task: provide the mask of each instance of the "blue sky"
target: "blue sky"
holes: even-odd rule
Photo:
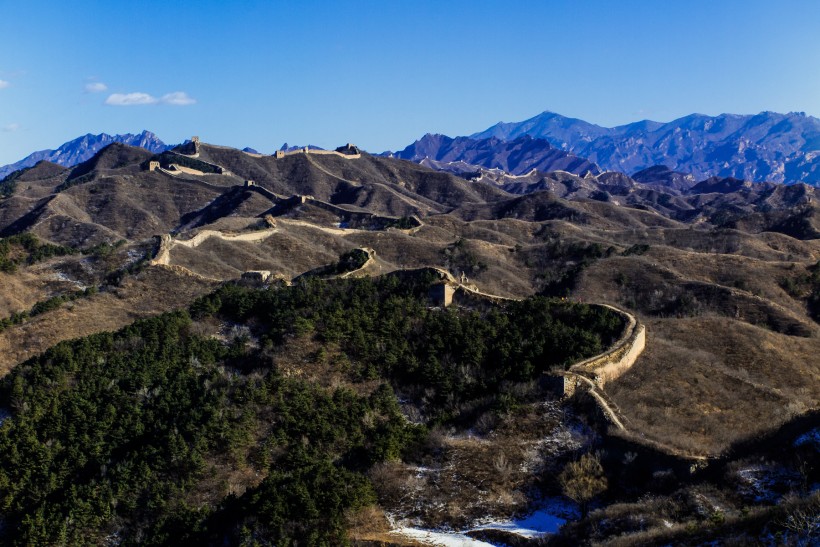
[[[0,165],[17,160],[35,150],[53,147],[84,133],[135,133],[148,128],[170,144],[198,134],[204,141],[271,152],[284,142],[329,147],[351,141],[373,152],[402,148],[428,131],[460,136],[479,131],[498,121],[520,121],[547,109],[609,127],[646,118],[667,121],[694,112],[709,114],[803,111],[820,117],[820,2],[812,0],[562,1],[421,1],[291,2],[175,0],[41,2],[37,0],[0,0]]]

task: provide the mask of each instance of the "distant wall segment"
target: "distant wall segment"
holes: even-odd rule
[[[315,155],[333,155],[348,159],[356,159],[361,158],[361,153],[358,152],[354,153],[345,153],[333,150],[326,150],[310,149],[305,147],[297,150],[289,151],[284,151],[280,150],[275,152],[274,157],[280,159],[289,156],[302,154]]]

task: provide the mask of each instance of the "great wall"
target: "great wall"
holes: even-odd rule
[[[160,237],[160,241],[159,248],[154,258],[151,262],[151,265],[170,265],[170,252],[173,247],[177,245],[189,248],[195,248],[211,237],[233,242],[240,241],[260,241],[269,237],[278,231],[274,226],[270,228],[258,231],[235,234],[227,234],[223,232],[214,230],[204,230],[198,233],[190,239],[186,240],[175,239],[171,234],[166,234]]]
[[[285,157],[299,154],[312,155],[335,155],[347,159],[356,159],[362,157],[358,147],[348,142],[345,146],[340,147],[335,150],[324,150],[308,147],[304,147],[294,150],[289,151],[279,150],[274,153],[275,158],[280,159]]]
[[[607,382],[618,378],[632,366],[645,347],[646,341],[646,327],[639,323],[633,315],[625,311],[606,304],[596,304],[597,306],[607,308],[621,315],[626,321],[626,326],[622,335],[609,350],[597,356],[592,357],[570,367],[569,372],[574,375],[587,377],[594,382],[597,387],[603,388]]]
[[[619,430],[628,432],[629,421],[607,395],[604,389],[605,385],[621,376],[632,367],[646,346],[646,327],[628,312],[606,304],[592,304],[615,312],[624,319],[624,328],[618,340],[604,352],[574,364],[565,371],[545,373],[543,382],[549,389],[562,398],[568,398],[581,393],[589,395],[607,421]],[[441,282],[433,286],[440,287],[440,296],[434,296],[434,289],[430,289],[434,304],[444,307],[451,305],[454,301],[467,304],[474,303],[476,299],[496,305],[520,299],[486,293],[480,290],[463,277],[459,280],[448,271],[438,267],[429,267],[416,270],[399,270],[409,273],[427,270],[435,273]],[[169,234],[162,236],[156,256],[150,264],[172,269],[178,272],[212,281],[220,281],[191,271],[181,266],[170,263],[170,250],[176,245],[194,248],[210,238],[217,238],[227,241],[261,241],[277,232],[277,227],[263,230],[238,234],[227,234],[213,230],[204,230],[188,240],[176,240]],[[382,273],[380,263],[377,272],[374,268],[377,263],[375,249],[362,248],[368,256],[364,264],[355,270],[328,277],[341,279],[363,275],[377,275]],[[241,276],[244,281],[259,284],[267,283],[274,279],[280,279],[287,285],[293,281],[267,271],[247,271]],[[279,223],[307,226],[340,235],[345,235],[359,230],[324,227],[297,220],[277,219]],[[702,462],[702,457],[684,454],[658,443],[648,443],[668,453]]]
[[[570,397],[583,390],[591,396],[607,420],[620,430],[626,431],[626,419],[604,391],[605,384],[619,377],[632,367],[645,348],[646,342],[646,326],[638,322],[636,317],[628,312],[606,304],[591,304],[614,311],[623,318],[625,326],[619,339],[605,351],[571,366],[565,371],[545,374],[545,383],[552,391],[563,398]],[[459,281],[449,272],[440,268],[429,268],[437,273],[441,281],[431,292],[431,297],[438,306],[447,307],[457,298],[460,291],[471,298],[478,298],[496,304],[519,299],[485,293],[473,285],[468,284],[464,275]]]
[[[351,277],[362,274],[376,264],[376,251],[373,249],[368,247],[364,247],[360,249],[367,253],[367,258],[365,262],[357,269],[342,273],[338,277],[342,279]]]
[[[290,207],[307,204],[323,209],[342,217],[348,222],[379,224],[389,227],[403,219],[374,214],[363,211],[355,211],[321,200],[309,195],[295,195],[288,197],[279,195],[251,180],[243,180],[244,187],[261,195],[277,206]],[[213,171],[210,173],[168,161],[166,169],[158,159],[153,159],[146,164],[148,171],[156,171],[175,177],[186,175],[196,177],[214,174],[238,178],[232,172],[220,165],[197,159],[198,162],[208,166]],[[300,154],[311,155],[332,155],[348,159],[356,159],[361,157],[361,153],[356,146],[349,143],[333,151],[304,148],[289,152],[277,151],[274,157],[279,158]],[[169,151],[164,154],[191,159],[199,158],[200,142],[198,137],[194,136],[184,147],[191,153],[184,153],[180,151]],[[312,165],[329,176],[356,186],[361,183],[340,177],[311,160]],[[423,225],[417,215],[411,215],[404,220],[412,224],[408,230],[416,231]],[[225,187],[215,185],[199,179],[188,179],[192,182],[198,183],[212,189],[224,190]],[[399,199],[406,200],[406,196],[396,193]],[[243,152],[248,155],[261,157],[261,155]],[[207,145],[216,148],[229,148]]]
[[[614,311],[624,319],[625,327],[619,339],[607,351],[570,366],[568,370],[545,375],[545,382],[559,395],[566,398],[582,392],[588,394],[596,404],[607,421],[621,431],[627,431],[627,420],[603,390],[607,382],[615,380],[632,367],[645,348],[646,342],[646,328],[630,313],[606,304],[592,304]],[[213,230],[204,230],[187,240],[178,240],[169,234],[161,236],[158,251],[151,264],[181,270],[188,274],[206,278],[187,269],[170,263],[170,250],[177,244],[193,249],[212,236],[228,241],[261,241],[278,231],[274,227],[265,230],[238,234],[227,234]],[[450,305],[454,298],[466,297],[497,304],[518,299],[483,292],[464,278],[458,280],[450,272],[437,267],[425,268],[434,271],[441,281],[435,295],[431,290],[431,298],[443,307]],[[292,207],[309,203],[337,214],[359,216],[364,220],[383,219],[370,213],[351,211],[310,196],[281,196],[246,179],[243,186],[264,196],[276,205]],[[349,159],[362,157],[358,150],[349,143],[344,149],[351,153],[303,148],[293,151],[276,151],[275,158],[282,158],[298,154],[312,155],[334,155]],[[338,235],[344,235],[361,230],[346,228],[330,228],[292,219],[277,219],[281,223],[308,226]],[[362,248],[368,255],[366,262],[357,269],[334,277],[345,278],[361,274],[374,266],[376,252],[371,248]],[[242,275],[243,280],[264,283],[276,277],[268,271],[249,271]],[[198,137],[193,137],[190,144],[194,146],[194,153],[185,157],[198,157],[200,144]],[[201,175],[206,173],[181,166],[175,166],[181,173]],[[151,167],[173,176],[180,174],[168,171],[152,160]],[[406,231],[417,231],[422,225],[420,218],[413,216],[414,227]],[[208,164],[221,173],[232,175],[219,165]],[[321,170],[338,179],[339,177],[314,164]],[[346,181],[356,185],[355,181]]]

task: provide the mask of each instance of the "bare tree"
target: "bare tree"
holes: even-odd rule
[[[796,543],[800,546],[816,545],[815,541],[820,537],[820,495],[814,494],[806,501],[802,503],[798,500],[792,501],[791,506],[786,515],[778,524],[796,534]]]
[[[587,516],[589,501],[606,490],[608,485],[598,454],[584,454],[580,459],[567,465],[558,477],[564,494],[579,504],[583,518]]]

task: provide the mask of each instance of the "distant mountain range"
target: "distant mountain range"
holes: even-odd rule
[[[820,187],[820,119],[800,113],[783,114],[768,112],[752,115],[722,114],[716,117],[694,114],[665,123],[646,120],[611,128],[604,127],[550,112],[545,112],[522,122],[499,123],[481,132],[468,136],[451,137],[429,133],[393,156],[462,176],[470,176],[481,170],[500,170],[513,175],[525,175],[534,169],[540,172],[565,171],[576,175],[599,174],[606,170],[636,175],[636,179],[666,177],[669,185],[683,189],[709,177],[734,178],[758,182],[795,183],[800,181]],[[136,135],[85,135],[64,144],[57,149],[38,151],[15,163],[0,167],[0,180],[17,170],[32,166],[43,160],[70,168],[85,161],[107,145],[117,142],[159,153],[171,148],[148,130]],[[284,144],[282,150],[290,151],[301,148]]]
[[[611,128],[607,128],[550,112],[545,112],[522,122],[497,124],[469,137],[478,140],[494,138],[504,141],[512,141],[525,135],[546,140],[551,146],[591,161],[607,170],[631,174],[656,165],[663,165],[675,171],[690,173],[699,180],[714,176],[785,183],[805,182],[817,185],[820,181],[820,119],[800,113],[783,114],[768,112],[752,115],[722,114],[716,117],[694,114],[665,123],[646,120]]]
[[[553,147],[546,139],[534,138],[526,134],[507,140],[494,136],[478,139],[466,137],[451,138],[443,135],[434,135],[428,134],[394,155],[399,158],[421,163],[430,167],[459,174],[480,167],[488,169],[498,169],[514,175],[526,174],[534,169],[544,172],[560,170],[582,175],[587,173],[598,174],[602,172],[598,166],[586,159]]]
[[[106,146],[116,142],[146,149],[157,154],[173,147],[171,145],[167,145],[152,132],[145,130],[138,134],[110,135],[104,133],[97,135],[87,134],[65,143],[55,150],[48,149],[35,152],[15,163],[0,167],[0,180],[17,170],[33,166],[43,160],[67,167],[76,165],[89,159]]]

